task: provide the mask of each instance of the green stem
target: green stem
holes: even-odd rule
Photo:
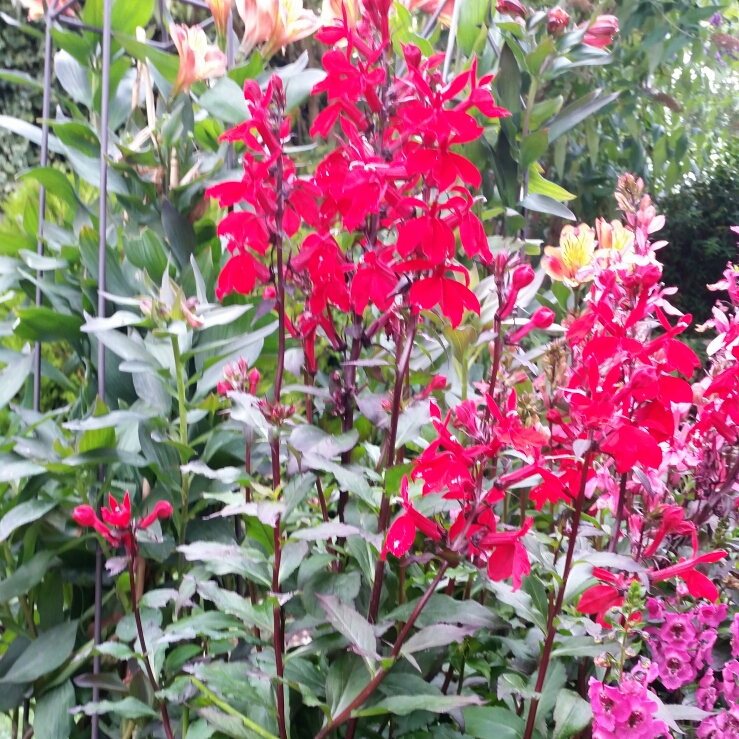
[[[192,683],[216,706],[226,713],[241,720],[245,727],[246,727],[264,739],[279,739],[277,737],[266,730],[261,726],[239,712],[221,699],[204,685],[202,682],[194,677],[190,676]]]
[[[178,399],[179,417],[179,429],[180,443],[184,446],[188,445],[187,416],[184,375],[184,371],[178,338],[174,333],[171,338],[174,360]],[[180,517],[180,524],[179,541],[181,545],[185,545],[185,539],[188,515],[189,497],[189,475],[182,472],[182,499]],[[182,570],[184,562],[182,553],[180,559],[180,570]]]

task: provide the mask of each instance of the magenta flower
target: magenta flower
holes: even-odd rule
[[[720,604],[716,605],[708,604],[701,604],[697,610],[697,619],[699,623],[706,627],[710,627],[717,628],[723,621],[726,617],[728,608],[727,604]]]
[[[665,647],[670,647],[676,649],[689,650],[696,647],[697,633],[689,614],[684,614],[668,613],[665,617],[665,621],[660,630],[660,637]]]
[[[723,683],[723,691],[725,700],[731,704],[735,704],[739,699],[739,661],[735,660],[731,660],[725,664],[722,671]]]
[[[718,698],[719,684],[715,678],[713,670],[709,668],[699,682],[699,686],[696,692],[696,698],[698,706],[703,710],[709,711],[713,710],[715,704]]]
[[[732,657],[739,657],[739,612],[734,617],[731,626],[731,631],[732,637],[731,641]]]
[[[629,676],[624,678],[620,687],[605,686],[593,677],[590,678],[589,696],[593,713],[592,739],[653,739],[667,734],[667,726],[661,721],[655,719],[653,714],[658,710],[658,705],[644,684]]]
[[[659,676],[665,688],[669,690],[676,690],[693,681],[696,676],[696,670],[692,663],[690,656],[686,651],[672,647],[664,650],[659,659]]]

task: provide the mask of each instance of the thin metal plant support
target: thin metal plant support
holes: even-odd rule
[[[106,302],[104,294],[106,287],[107,245],[107,189],[108,167],[107,159],[108,147],[110,81],[111,33],[111,16],[112,0],[103,0],[102,61],[100,134],[100,167],[98,277],[98,298],[97,313],[99,317],[105,317],[106,309]],[[102,609],[102,582],[103,560],[102,549],[98,543],[96,551],[96,562],[94,608],[94,645],[101,643]],[[98,340],[97,361],[98,393],[101,400],[105,401],[105,348],[102,342]],[[92,721],[91,739],[98,739],[99,731],[99,717],[94,715]],[[100,674],[100,657],[96,656],[93,663],[93,674]],[[98,478],[102,485],[105,478],[105,471],[102,465],[98,469]],[[99,688],[95,687],[93,691],[93,701],[99,701]]]
[[[43,88],[42,117],[42,128],[40,166],[44,169],[48,164],[49,119],[50,113],[51,81],[52,65],[52,41],[51,30],[54,17],[54,7],[48,7],[45,17],[45,50]],[[37,413],[40,409],[41,371],[41,342],[37,341],[34,348],[33,408]],[[44,225],[46,209],[46,189],[42,184],[39,194],[38,236],[37,241],[37,254],[43,257],[44,249]],[[42,304],[42,296],[41,281],[43,273],[37,269],[36,278],[35,305],[39,308]]]

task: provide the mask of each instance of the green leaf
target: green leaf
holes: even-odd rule
[[[331,716],[335,717],[348,707],[353,700],[358,696],[370,680],[370,675],[364,660],[358,655],[345,651],[339,658],[334,661],[329,670],[326,680],[326,698],[330,711]]]
[[[4,541],[17,529],[26,524],[40,519],[57,505],[57,501],[39,498],[35,498],[16,505],[0,521],[0,542]]]
[[[531,194],[537,194],[546,196],[560,202],[571,200],[577,197],[558,185],[547,180],[540,174],[536,166],[532,165],[529,169],[529,185],[528,192]],[[541,133],[546,132],[543,129]]]
[[[0,69],[0,80],[4,80],[10,82],[15,85],[28,86],[33,88],[39,91],[43,91],[43,84],[37,79],[26,73],[11,69]]]
[[[109,447],[112,448],[116,446],[116,435],[115,428],[111,426],[104,426],[99,428],[89,428],[84,431],[78,445],[78,453],[85,453],[96,449]],[[109,413],[108,409],[99,397],[96,400],[93,412],[92,417],[103,420]]]
[[[531,131],[536,131],[546,121],[559,112],[563,104],[563,97],[560,95],[549,98],[535,104],[532,108],[529,120],[529,126]]]
[[[245,121],[248,115],[242,89],[238,84],[228,77],[222,77],[210,88],[199,99],[199,105],[216,118],[227,123],[236,124]]]
[[[0,678],[0,682],[19,683],[29,683],[55,670],[63,664],[73,652],[79,622],[75,620],[56,626],[42,634],[32,642],[4,677]]]
[[[568,208],[549,196],[534,193],[530,193],[521,201],[520,205],[528,210],[557,216],[569,220],[576,220],[574,213]]]
[[[263,71],[264,63],[262,58],[258,51],[252,51],[247,63],[233,68],[228,73],[228,77],[234,81],[239,86],[239,90],[242,91],[245,80],[250,79],[254,79]]]
[[[67,204],[72,212],[76,212],[77,206],[77,200],[74,189],[66,175],[61,171],[52,167],[36,167],[18,174],[17,179],[34,179],[46,188],[47,192],[60,199]]]
[[[8,365],[0,372],[0,408],[4,408],[15,396],[23,386],[27,378],[31,371],[33,363],[33,354],[26,354],[18,361]]]
[[[376,715],[380,713],[388,712],[396,715],[405,716],[415,711],[427,711],[435,713],[447,713],[464,707],[481,705],[484,701],[477,695],[455,695],[451,696],[443,695],[402,695],[389,697],[384,699],[371,708],[364,711],[360,711],[355,715]]]
[[[82,712],[89,716],[110,713],[114,713],[126,719],[149,718],[154,718],[158,717],[158,713],[137,698],[129,696],[119,701],[111,701],[107,700],[96,702],[92,702],[76,707],[74,712]]]
[[[33,725],[35,739],[67,739],[71,733],[72,725],[72,718],[69,712],[75,705],[75,689],[70,679],[60,685],[48,691],[36,700]]]
[[[40,582],[49,568],[61,563],[50,550],[42,550],[34,555],[29,561],[22,565],[14,572],[0,583],[0,604],[5,603],[25,593]]]
[[[606,641],[597,642],[592,637],[582,636],[565,637],[558,640],[558,644],[552,652],[550,657],[555,658],[567,656],[574,657],[595,657],[607,652],[619,651],[620,646],[618,642]]]
[[[137,0],[134,3],[129,0],[115,0],[111,10],[111,27],[114,32],[118,32],[132,36],[135,35],[137,27],[146,28],[152,16],[154,8],[154,0]]]
[[[547,129],[543,129],[529,134],[521,141],[520,164],[521,171],[524,171],[545,154],[549,143]]]
[[[596,112],[618,98],[620,92],[603,95],[602,90],[597,89],[565,108],[552,119],[548,127],[550,144],[560,136],[576,126],[590,115]]]
[[[376,649],[376,638],[371,624],[353,608],[343,603],[336,596],[316,594],[330,624],[353,644],[354,644],[362,655],[377,658]]]
[[[321,69],[307,69],[290,77],[287,81],[285,90],[286,98],[286,112],[289,112],[302,105],[307,101],[314,86],[325,79],[326,75],[325,71]]]
[[[129,54],[139,61],[144,61],[148,60],[170,84],[174,83],[179,69],[179,60],[178,56],[163,52],[148,44],[139,41],[129,35],[117,32],[113,32],[113,37],[126,51]]]
[[[42,132],[41,128],[25,121],[21,119],[5,115],[0,115],[0,127],[25,138],[40,147],[42,139]],[[56,136],[49,134],[48,144],[50,153],[64,154],[64,147]]]
[[[514,115],[521,111],[521,73],[518,63],[510,46],[512,42],[506,41],[501,49],[500,66],[495,82],[498,93],[499,103]]]
[[[16,313],[19,320],[13,330],[16,336],[26,340],[44,342],[67,341],[80,335],[80,328],[83,322],[79,316],[64,314],[47,307],[17,308]]]
[[[449,624],[440,623],[432,626],[429,626],[418,631],[406,641],[402,649],[402,654],[411,654],[415,652],[461,642],[468,636],[471,636],[476,631],[476,627],[462,627]]]
[[[189,264],[190,257],[195,251],[197,240],[196,234],[192,225],[186,217],[176,209],[174,205],[166,198],[162,198],[162,223],[166,237],[173,254],[182,270]]]
[[[472,51],[489,8],[489,0],[467,0],[461,4],[459,15],[459,19],[457,31],[457,40],[461,49],[466,56],[470,55]]]
[[[216,542],[199,541],[178,547],[178,551],[183,554],[187,561],[195,561],[204,563],[212,573],[217,575],[230,574],[238,574],[271,587],[271,577],[268,571],[265,557],[257,550],[239,546],[235,544],[224,544]]]
[[[498,739],[522,739],[525,727],[524,720],[511,711],[501,707],[491,707],[473,706],[463,710],[465,722],[465,734],[480,739],[490,739],[494,737]]]
[[[54,71],[57,78],[62,87],[72,100],[89,108],[92,106],[92,90],[87,70],[72,55],[61,49],[54,55]]]
[[[590,704],[573,691],[562,689],[558,695],[554,711],[554,718],[555,726],[552,739],[567,739],[587,727],[592,719],[592,711]]]
[[[421,612],[416,622],[416,626],[423,627],[443,623],[456,623],[476,628],[493,629],[500,628],[503,622],[487,608],[476,601],[472,600],[460,601],[441,593],[436,593],[430,598],[426,607]],[[393,610],[387,617],[390,621],[407,621],[419,600],[418,598]]]

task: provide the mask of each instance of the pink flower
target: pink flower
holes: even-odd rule
[[[732,634],[731,642],[732,656],[739,659],[739,612],[734,617],[731,624],[731,636]]]
[[[589,696],[593,714],[592,739],[653,739],[667,733],[667,727],[662,721],[656,720],[653,715],[658,709],[658,703],[651,698],[652,694],[640,681],[626,675],[620,687],[605,686],[593,677],[590,678]]]
[[[686,651],[672,647],[664,650],[660,655],[658,660],[659,666],[659,676],[665,688],[669,690],[675,690],[680,688],[695,679],[696,675],[696,671],[689,655]]]
[[[731,704],[735,704],[739,699],[739,685],[737,681],[739,677],[739,661],[735,660],[731,660],[725,664],[722,671],[723,683],[723,692],[725,700]]]
[[[590,46],[603,49],[611,43],[615,34],[619,31],[618,21],[616,17],[612,15],[601,15],[588,27],[583,40],[583,43]]]
[[[552,34],[557,35],[561,34],[567,27],[569,20],[569,14],[562,8],[557,6],[550,9],[547,18],[547,31]]]
[[[704,626],[718,628],[726,617],[728,608],[727,604],[720,604],[716,605],[710,604],[701,604],[697,610],[697,621]]]
[[[694,648],[696,642],[697,634],[695,627],[693,626],[691,616],[687,614],[668,613],[665,617],[665,621],[660,630],[660,638],[665,645],[670,647],[684,650],[688,650]]]
[[[496,6],[496,10],[501,13],[523,18],[526,16],[526,10],[524,5],[518,0],[498,0]]]
[[[697,730],[697,736],[700,739],[737,739],[739,736],[739,707],[733,707],[728,711],[723,711],[719,714],[706,719],[701,722]]]
[[[178,73],[172,92],[173,97],[182,92],[187,92],[193,83],[211,78],[224,76],[226,70],[227,62],[225,54],[214,45],[209,44],[206,34],[200,26],[188,27],[184,25],[171,24],[170,29],[170,34],[179,54],[180,62]]]
[[[696,692],[696,699],[699,707],[704,710],[708,711],[712,711],[718,696],[718,683],[714,676],[713,670],[709,668],[699,682],[699,686]]]
[[[654,621],[660,621],[664,619],[664,608],[662,603],[660,600],[653,598],[648,598],[646,602],[646,606],[649,620]]]

